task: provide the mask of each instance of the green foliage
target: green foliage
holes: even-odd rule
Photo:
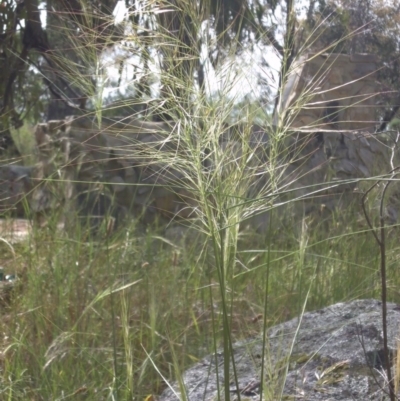
[[[11,129],[11,133],[13,140],[16,145],[18,150],[22,157],[23,164],[28,166],[33,165],[36,161],[36,155],[32,152],[35,148],[35,142],[34,138],[32,134],[34,127],[28,124],[24,124],[23,126],[17,129]]]
[[[16,272],[20,278],[9,303],[3,306],[1,329],[3,333],[1,372],[1,395],[15,400],[34,399],[57,399],[80,392],[88,400],[106,399],[111,394],[121,399],[144,398],[149,394],[158,394],[165,385],[151,364],[150,359],[162,374],[170,380],[174,377],[172,366],[181,372],[192,363],[213,350],[215,340],[219,346],[224,340],[221,324],[222,299],[217,284],[220,279],[215,260],[215,254],[210,248],[202,257],[185,243],[161,241],[151,233],[141,234],[133,225],[130,230],[101,244],[80,242],[79,230],[70,237],[63,232],[47,230],[35,232],[29,243],[14,246],[15,256],[2,244],[2,263],[7,273]],[[262,328],[263,302],[268,289],[267,327],[285,320],[299,313],[309,288],[310,292],[306,308],[312,310],[338,301],[379,296],[379,278],[377,274],[377,255],[372,236],[352,225],[338,221],[328,232],[307,222],[297,230],[275,230],[270,233],[268,253],[263,236],[241,235],[231,277],[228,282],[231,306],[235,312],[231,317],[231,335],[233,340],[257,334]],[[396,289],[400,283],[397,266],[398,243],[394,239],[389,245],[389,296],[392,301],[399,301]],[[200,240],[197,250],[203,246]]]

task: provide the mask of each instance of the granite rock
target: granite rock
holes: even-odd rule
[[[376,300],[357,300],[350,302],[337,304],[315,311],[306,313],[300,318],[296,318],[268,329],[264,361],[263,400],[351,401],[358,400],[380,401],[389,399],[383,389],[385,380],[381,312],[381,302]],[[231,400],[237,400],[239,392],[241,400],[260,400],[262,336],[254,338],[234,344],[233,348],[239,388],[237,389],[232,376],[230,383]],[[223,353],[219,353],[208,356],[184,373],[183,378],[186,389],[186,399],[192,401],[213,401],[218,399],[218,390],[224,400],[223,377]],[[388,303],[388,339],[392,357],[395,353],[400,321],[400,305]],[[180,394],[179,387],[175,384],[172,391],[169,387],[160,397],[158,401],[173,401],[184,399]],[[217,384],[217,371],[219,378],[219,388]]]

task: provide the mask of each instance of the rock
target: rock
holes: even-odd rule
[[[298,129],[303,132],[317,132],[326,129],[341,131],[358,130],[374,132],[376,121],[375,111],[376,105],[376,84],[377,58],[370,54],[355,54],[351,55],[341,54],[315,53],[311,52],[300,57],[293,63],[290,75],[284,89],[278,112],[274,117],[274,124],[278,126],[285,120],[284,124]]]
[[[49,193],[40,183],[41,175],[41,165],[35,166],[3,165],[0,168],[0,215],[9,214],[20,216],[24,216],[27,212],[26,208],[29,208],[31,213],[38,213],[50,208]]]
[[[126,212],[124,208],[115,204],[112,199],[106,194],[96,191],[90,192],[82,192],[78,194],[74,208],[74,215],[79,218],[80,228],[88,228],[91,233],[94,234],[98,233],[102,225],[105,224],[104,229],[108,234],[115,230],[121,223],[124,219]],[[70,221],[74,222],[74,216],[71,216]]]
[[[268,329],[265,369],[264,394],[268,392],[267,400],[346,401],[380,401],[389,399],[380,387],[384,385],[382,324],[381,319],[381,302],[374,300],[358,300],[346,303],[340,303],[312,312],[305,313],[301,319],[296,318]],[[186,399],[192,401],[217,401],[217,385],[216,362],[218,365],[220,398],[224,400],[223,381],[223,354],[218,351],[217,355],[208,356],[184,373],[183,378],[186,389]],[[240,392],[242,400],[259,400],[262,345],[262,336],[234,344],[233,348]],[[388,303],[388,333],[389,345],[393,356],[396,350],[400,319],[400,305]],[[175,401],[180,399],[168,388],[160,396],[159,401]],[[229,390],[233,401],[237,399],[237,390],[232,377]],[[179,384],[174,384],[174,391],[179,395]]]
[[[126,208],[132,217],[140,216],[143,223],[153,222],[161,217],[166,220],[196,218],[201,212],[196,194],[197,190],[187,178],[191,176],[180,164],[185,151],[184,141],[180,142],[174,124],[144,122],[133,119],[117,122],[104,121],[100,129],[90,119],[68,118],[62,122],[37,125],[36,134],[42,141],[37,143],[43,164],[47,160],[55,160],[56,148],[61,149],[62,160],[52,166],[54,171],[60,171],[65,200],[72,199],[86,191],[102,191],[106,186],[114,204]],[[357,180],[383,174],[391,170],[391,140],[386,144],[381,138],[367,131],[332,131],[333,127],[325,126],[329,130],[320,132],[290,134],[293,149],[281,163],[283,167],[279,171],[275,197],[270,197],[275,207],[279,204],[285,205],[285,210],[279,208],[279,214],[287,217],[288,221],[312,214],[319,216],[322,209],[327,216],[338,209],[343,211],[358,200]],[[248,192],[231,194],[248,199],[248,203],[256,212],[246,211],[244,226],[249,226],[262,233],[269,230],[269,212],[265,206],[264,196],[271,195],[271,175],[268,169],[269,133],[256,125],[249,127],[238,125],[221,133],[219,145],[226,158],[221,163],[223,174],[229,177],[236,168],[244,151],[248,152],[249,143],[254,153],[246,165],[251,177],[243,183]],[[396,222],[398,205],[392,204],[388,206],[392,224]],[[204,175],[215,169],[211,158],[204,167]],[[400,192],[393,184],[390,192]],[[47,167],[46,174],[51,175],[51,168]],[[249,139],[243,142],[241,135]],[[42,138],[51,139],[51,144]],[[171,162],[176,159],[177,165]],[[210,193],[214,190],[211,184]],[[256,200],[254,204],[249,200]]]
[[[52,176],[56,171],[62,199],[73,199],[83,192],[103,192],[106,188],[115,205],[126,209],[132,217],[141,219],[146,224],[161,218],[167,222],[173,219],[195,219],[201,215],[201,206],[198,202],[198,190],[189,171],[184,167],[185,143],[180,141],[174,124],[144,122],[132,119],[121,122],[104,121],[101,129],[90,119],[69,118],[65,120],[36,126],[36,134],[41,161],[45,166],[45,176]],[[365,131],[334,131],[328,124],[325,131],[307,133],[299,132],[288,135],[293,142],[286,158],[278,162],[275,192],[273,196],[271,171],[267,168],[269,153],[269,133],[257,126],[249,127],[238,125],[220,133],[219,142],[224,159],[218,167],[231,180],[243,152],[248,152],[250,143],[253,154],[246,163],[249,179],[238,174],[238,183],[230,195],[246,199],[246,210],[243,215],[243,225],[261,232],[268,232],[270,212],[265,204],[266,197],[271,201],[270,207],[280,206],[278,213],[290,222],[311,214],[319,220],[338,210],[342,213],[359,200],[358,180],[384,174],[391,170],[391,147],[394,142],[388,138],[386,142],[380,137]],[[398,200],[391,193],[399,194],[398,185],[392,184],[388,198],[395,200],[386,207],[391,224],[397,222]],[[212,158],[205,158],[204,175],[212,173],[215,169]],[[218,178],[215,183],[210,183],[209,193],[218,190]],[[395,166],[398,158],[395,154]]]
[[[33,170],[33,167],[25,167],[14,165],[4,165],[0,167],[0,197],[1,207],[0,212],[3,213],[18,207],[21,209],[24,207],[20,203],[28,192],[32,190],[33,186],[31,182],[31,178]]]
[[[392,148],[397,139],[387,137],[388,133],[375,136],[376,110],[375,88],[377,61],[373,55],[322,54],[310,53],[294,61],[271,127],[266,128],[241,122],[232,126],[227,124],[205,125],[196,133],[197,122],[188,126],[182,121],[158,122],[143,121],[133,117],[117,118],[72,117],[37,125],[35,131],[38,157],[44,166],[44,177],[55,176],[63,195],[59,197],[67,201],[75,198],[83,192],[107,192],[116,206],[124,207],[133,218],[140,218],[146,224],[159,220],[194,219],[201,217],[203,205],[199,202],[198,173],[204,174],[205,187],[212,203],[214,194],[220,192],[221,182],[234,183],[225,188],[227,198],[244,200],[240,209],[242,224],[260,232],[268,231],[270,224],[270,208],[289,224],[310,214],[315,221],[331,216],[337,210],[345,218],[345,211],[360,200],[358,183],[362,180],[386,174],[398,163],[398,155],[392,154]],[[397,222],[400,189],[393,183],[387,197],[386,213],[391,223]],[[195,142],[198,147],[200,162],[193,160],[192,147]],[[189,141],[185,133],[189,128],[190,134]],[[24,192],[20,181],[18,191]]]

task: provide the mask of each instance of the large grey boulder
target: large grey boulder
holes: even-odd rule
[[[305,313],[302,318],[296,318],[276,326],[268,330],[265,360],[263,400],[349,401],[360,400],[380,401],[390,399],[382,389],[385,379],[381,314],[381,302],[374,300],[357,300],[346,303],[340,303],[312,312]],[[236,343],[233,348],[239,386],[237,390],[232,376],[230,386],[231,399],[236,400],[239,391],[241,400],[260,400],[260,394],[262,341],[260,336],[247,341]],[[184,373],[183,378],[186,389],[186,399],[190,401],[213,401],[218,399],[217,370],[219,375],[219,389],[222,401],[224,399],[223,380],[223,353],[218,353],[207,357]],[[400,305],[388,303],[388,330],[389,344],[393,357],[399,333],[400,315]],[[158,401],[173,401],[184,399],[180,394],[179,386],[174,384],[174,391],[167,388],[160,397]]]
[[[50,176],[54,171],[61,171],[65,199],[73,199],[82,192],[91,191],[107,192],[115,203],[126,208],[135,216],[144,214],[147,220],[152,221],[152,215],[162,215],[169,220],[173,218],[194,218],[199,208],[195,187],[188,177],[194,179],[184,162],[188,152],[184,141],[179,135],[178,124],[154,123],[132,119],[121,122],[104,121],[100,128],[90,119],[70,118],[63,121],[54,121],[36,126],[35,135],[41,160]],[[249,130],[247,146],[239,139],[247,127],[240,126],[228,129],[219,137],[221,150],[224,155],[219,167],[223,166],[223,173],[229,175],[249,145],[254,153],[246,165],[249,177],[243,184],[248,190],[245,195],[258,213],[247,212],[245,217],[252,216],[248,224],[259,231],[267,231],[269,226],[269,211],[265,204],[265,194],[276,205],[285,205],[285,213],[290,221],[312,213],[316,214],[322,209],[332,212],[347,209],[360,192],[357,187],[359,181],[387,173],[393,168],[391,164],[393,140],[386,143],[381,138],[367,131],[348,131],[297,133],[293,132],[288,136],[294,140],[293,151],[277,164],[274,174],[275,186],[271,186],[271,172],[268,166],[269,142],[269,132],[255,125]],[[204,167],[204,174],[214,171],[215,167],[209,159]],[[397,222],[397,205],[392,205],[392,222]],[[233,191],[232,196],[244,196]],[[57,158],[57,149],[61,150]],[[395,184],[390,187],[395,191]],[[396,154],[394,165],[398,158]]]
[[[190,124],[190,141],[186,134],[189,128],[183,121],[155,122],[144,121],[134,117],[97,119],[89,116],[69,118],[36,125],[35,132],[38,154],[43,164],[47,166],[47,175],[59,170],[64,189],[64,198],[70,201],[74,212],[74,200],[83,192],[97,193],[102,196],[109,196],[113,203],[128,210],[130,215],[141,218],[144,222],[152,222],[162,218],[168,222],[179,218],[196,220],[202,212],[197,173],[202,173],[211,202],[214,193],[220,192],[220,181],[234,181],[235,185],[223,189],[229,198],[244,199],[241,218],[243,225],[264,233],[270,228],[271,208],[280,208],[272,213],[285,217],[281,223],[291,225],[293,221],[311,215],[314,220],[321,220],[338,211],[344,217],[347,210],[354,215],[352,207],[356,203],[359,210],[360,195],[364,189],[358,186],[361,181],[388,174],[398,162],[397,136],[375,135],[376,115],[376,79],[377,61],[374,56],[362,54],[355,55],[310,53],[294,61],[272,124],[266,129],[255,125],[239,124],[232,126],[208,123],[196,133],[196,124]],[[387,197],[386,213],[391,223],[397,223],[399,187],[393,184]],[[192,150],[195,143],[201,159],[201,165],[194,160]],[[245,167],[245,174],[234,173]]]

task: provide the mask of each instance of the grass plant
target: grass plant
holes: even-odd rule
[[[209,262],[152,238],[149,232],[147,238],[136,237],[134,229],[127,236],[111,241],[108,250],[104,245],[83,243],[59,233],[38,232],[30,243],[14,245],[15,257],[6,245],[2,244],[2,265],[7,272],[16,271],[20,278],[9,303],[2,304],[2,397],[13,399],[61,399],[80,390],[85,399],[106,399],[112,394],[120,399],[143,398],[150,394],[158,394],[165,386],[162,376],[171,383],[178,373],[225,342],[222,321],[222,299],[218,272],[209,266]],[[378,255],[371,236],[364,230],[348,228],[349,234],[343,235],[343,224],[321,237],[321,231],[313,230],[302,250],[298,247],[302,237],[283,232],[270,240],[269,257],[262,237],[243,238],[238,246],[237,263],[230,284],[230,334],[232,342],[258,334],[263,328],[263,316],[268,327],[297,315],[308,298],[304,310],[311,310],[340,301],[362,298],[379,298],[380,282],[377,271]],[[396,240],[392,236],[387,247],[393,252],[388,258],[388,299],[399,302],[398,290],[400,278],[397,269]],[[268,292],[268,314],[263,315],[266,288]]]
[[[182,381],[182,371],[205,355],[224,349],[224,363],[220,375],[219,400],[229,401],[230,371],[237,382],[232,349],[236,340],[247,338],[299,314],[337,302],[361,298],[378,298],[381,290],[378,268],[379,253],[357,206],[349,207],[347,217],[331,214],[328,223],[316,215],[286,221],[281,218],[305,196],[293,197],[292,180],[285,179],[285,171],[294,158],[301,159],[305,144],[293,154],[287,145],[291,133],[287,115],[279,116],[279,123],[273,127],[267,115],[268,148],[252,136],[253,108],[241,110],[241,129],[235,129],[226,123],[234,112],[236,101],[228,92],[237,83],[230,78],[218,97],[212,99],[172,71],[160,71],[169,91],[166,113],[174,116],[174,130],[165,134],[164,143],[173,144],[170,149],[148,148],[147,162],[161,165],[163,171],[174,171],[170,190],[189,192],[195,205],[190,223],[191,229],[200,233],[199,239],[190,243],[170,238],[156,227],[139,228],[136,221],[130,222],[114,234],[103,239],[89,237],[80,224],[62,232],[51,225],[34,231],[28,241],[12,245],[0,241],[1,264],[7,272],[16,273],[19,278],[10,298],[2,302],[0,325],[0,400],[148,400],[175,380],[180,384],[182,400],[187,399]],[[398,244],[394,235],[387,234],[387,300],[399,302]],[[261,234],[245,227],[262,217],[266,219],[266,230]],[[279,381],[274,392],[264,391],[265,399],[276,400],[282,395],[281,378],[274,378]],[[292,119],[310,97],[308,92],[287,114]],[[307,196],[317,190],[312,185],[303,191]],[[284,86],[290,71],[289,67],[281,81]],[[137,143],[132,142],[131,151],[134,159]],[[93,114],[101,121],[101,108]],[[326,181],[325,188],[337,184]],[[164,36],[162,43],[174,39]],[[233,58],[239,49],[231,49]],[[397,227],[387,228],[395,234]],[[163,57],[174,56],[165,51]]]

